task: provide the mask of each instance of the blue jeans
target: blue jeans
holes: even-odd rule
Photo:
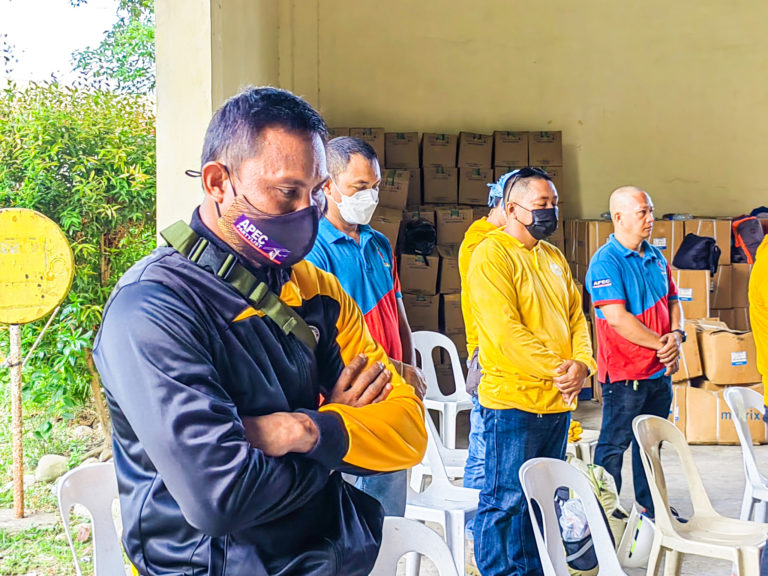
[[[463,486],[468,488],[481,489],[483,486],[485,475],[485,453],[486,447],[483,432],[484,427],[483,423],[482,408],[479,403],[477,396],[472,396],[472,402],[473,406],[471,410],[469,419],[470,425],[468,449],[468,455],[464,472]],[[471,537],[474,537],[474,517],[467,525],[467,531]]]
[[[384,514],[388,516],[404,516],[406,504],[407,486],[407,471],[403,470],[394,472],[369,476],[359,476],[355,482],[356,487],[379,501],[384,509]]]
[[[522,576],[542,573],[528,508],[519,479],[519,469],[525,461],[537,457],[550,457],[563,460],[565,456],[567,437],[570,422],[570,412],[540,415],[514,409],[498,410],[482,408],[486,446],[485,481],[480,494],[478,511],[475,521],[475,559],[483,576]]]
[[[663,376],[652,379],[609,382],[603,385],[603,397],[602,424],[595,455],[595,463],[605,468],[614,478],[617,489],[620,493],[622,482],[621,474],[624,452],[632,443],[632,468],[635,499],[639,505],[645,507],[649,516],[654,517],[654,509],[649,487],[640,455],[640,449],[633,435],[632,422],[637,415],[648,414],[668,418],[672,397],[671,376]]]

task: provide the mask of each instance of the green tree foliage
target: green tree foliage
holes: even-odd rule
[[[11,85],[0,92],[0,207],[23,207],[38,210],[59,224],[67,236],[74,252],[76,269],[72,289],[61,310],[25,371],[25,392],[27,400],[52,412],[69,411],[88,397],[94,374],[90,361],[90,347],[106,300],[117,280],[132,264],[155,247],[155,121],[151,102],[142,96],[60,86],[54,83],[19,87]],[[24,347],[27,351],[43,325],[42,321],[24,327]],[[8,336],[0,331],[0,358],[8,353]],[[8,381],[8,370],[0,370],[0,379]]]
[[[83,71],[89,78],[89,84],[102,83],[102,87],[114,91],[128,93],[153,93],[155,88],[154,0],[119,0],[116,23],[105,35],[98,47],[77,51],[73,55],[76,69]],[[84,4],[84,0],[70,0],[74,6]]]

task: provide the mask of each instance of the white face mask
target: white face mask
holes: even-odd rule
[[[359,225],[364,225],[369,223],[378,204],[379,192],[375,189],[367,189],[356,192],[353,196],[347,196],[342,193],[334,181],[334,183],[341,195],[341,201],[336,203],[339,209],[340,214],[343,220],[350,224]]]

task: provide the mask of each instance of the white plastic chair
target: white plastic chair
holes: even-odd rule
[[[569,572],[562,540],[554,499],[556,490],[560,487],[568,487],[581,500],[590,530],[599,567],[599,574],[614,576],[625,575],[620,565],[599,504],[586,477],[575,468],[563,461],[549,458],[535,458],[525,462],[520,469],[519,474],[528,505],[535,538],[545,576],[569,576]],[[534,513],[533,501],[542,512],[540,524]]]
[[[426,556],[432,560],[439,576],[459,576],[451,556],[450,551],[445,543],[436,532],[417,521],[396,517],[385,517],[383,527],[383,535],[382,544],[375,564],[369,576],[396,576],[398,560],[405,554],[414,553]]]
[[[122,547],[119,540],[112,515],[112,504],[118,496],[118,487],[113,463],[108,462],[81,466],[70,471],[59,479],[57,485],[57,498],[64,528],[73,556],[77,575],[82,576],[81,569],[74,546],[70,528],[70,509],[77,504],[86,508],[91,516],[93,526],[92,530],[94,565],[94,576],[125,576]]]
[[[760,573],[760,552],[768,537],[768,525],[727,518],[715,512],[708,497],[689,448],[681,432],[667,420],[656,416],[642,415],[633,419],[633,431],[640,448],[643,465],[648,481],[654,505],[656,530],[648,564],[647,575],[655,575],[661,562],[662,552],[666,555],[665,575],[680,574],[682,554],[691,554],[733,561],[740,576],[753,576]],[[688,487],[693,508],[693,516],[683,523],[677,520],[670,512],[665,479],[660,458],[661,443],[668,443],[677,451]]]
[[[472,409],[471,396],[466,392],[465,381],[457,349],[452,341],[446,336],[437,332],[425,331],[417,331],[412,334],[413,344],[421,359],[420,367],[426,377],[427,389],[423,404],[427,409],[439,411],[439,417],[440,437],[447,448],[454,449],[456,444],[456,420],[458,412]],[[442,393],[439,386],[433,358],[433,350],[438,347],[448,350],[455,384],[455,391],[448,395]]]
[[[576,442],[567,444],[566,452],[583,461],[588,464],[594,463],[594,453],[599,438],[600,430],[584,429],[582,432],[581,438]]]
[[[463,478],[468,454],[468,449],[450,449],[444,446],[442,442],[437,442],[437,446],[443,466],[447,475],[451,480]],[[411,474],[410,485],[415,491],[420,492],[424,489],[424,484],[425,476],[432,476],[432,470],[427,451],[422,461],[411,469]]]
[[[465,562],[465,524],[474,517],[477,511],[479,495],[479,490],[453,485],[447,475],[438,451],[439,438],[430,417],[426,416],[426,425],[428,437],[427,450],[432,473],[432,483],[422,492],[415,492],[409,485],[405,517],[416,520],[434,522],[441,525],[445,534],[445,540],[458,570],[463,573]],[[407,573],[411,576],[418,574],[418,560],[407,563]]]
[[[754,390],[733,386],[726,389],[724,396],[729,407],[741,446],[746,480],[740,518],[744,520],[768,521],[768,479],[758,469],[753,448],[752,437],[747,420],[747,413],[753,409],[762,419],[765,409],[763,396]]]

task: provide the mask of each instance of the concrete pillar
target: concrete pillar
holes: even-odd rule
[[[279,85],[278,39],[279,35],[278,0],[171,0],[156,0],[157,113],[157,221],[159,230],[180,219],[187,220],[202,198],[200,181],[184,176],[185,169],[199,169],[204,134],[213,111],[226,99],[246,85]]]

